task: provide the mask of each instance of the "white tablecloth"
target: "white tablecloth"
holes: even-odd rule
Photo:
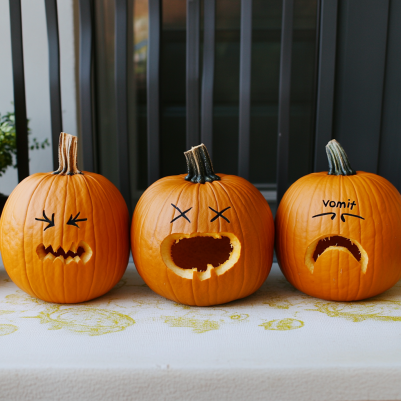
[[[287,283],[276,264],[266,282],[258,292],[248,298],[220,306],[205,308],[183,306],[167,300],[153,293],[144,283],[131,263],[121,282],[108,294],[93,301],[77,305],[60,305],[46,303],[28,296],[11,282],[4,270],[0,267],[0,399],[59,400],[218,400],[401,400],[401,283],[381,296],[367,301],[344,304],[324,301],[306,296]]]

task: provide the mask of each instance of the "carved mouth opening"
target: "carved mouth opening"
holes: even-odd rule
[[[350,253],[360,264],[362,272],[365,273],[367,268],[368,260],[368,255],[360,243],[352,239],[337,235],[329,235],[318,238],[309,245],[306,251],[305,258],[305,264],[312,274],[314,270],[314,265],[325,252],[333,251],[333,250]]]
[[[228,260],[232,251],[232,247],[229,237],[222,236],[221,238],[205,237],[184,238],[174,243],[171,248],[171,255],[175,264],[181,268],[188,269],[197,268],[197,271],[206,271],[209,263],[214,267],[216,267]]]
[[[211,270],[214,269],[217,275],[222,274],[232,267],[238,261],[241,251],[241,245],[237,237],[231,233],[200,233],[188,234],[176,233],[169,236],[164,239],[161,245],[161,255],[166,266],[182,277],[192,279],[195,272],[197,272],[199,278],[203,280],[211,277]]]
[[[61,260],[63,263],[68,264],[74,261],[78,263],[81,259],[84,264],[88,262],[93,254],[92,250],[88,244],[81,240],[77,247],[73,242],[71,245],[70,249],[66,251],[60,246],[55,252],[52,246],[45,247],[43,243],[39,245],[36,250],[38,256],[42,261],[49,260],[54,262],[57,259]]]
[[[351,241],[353,240],[340,236],[333,236],[331,237],[327,237],[320,239],[313,254],[313,258],[316,262],[318,258],[328,247],[343,247],[349,250],[350,252],[359,263],[361,259],[361,253],[356,245]]]

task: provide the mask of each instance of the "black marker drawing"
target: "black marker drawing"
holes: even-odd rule
[[[190,211],[192,208],[192,207],[183,212],[176,206],[174,204],[170,204],[179,212],[180,212],[180,215],[176,216],[171,222],[172,223],[176,220],[181,217],[183,217],[189,222],[191,222],[187,216],[186,217],[186,213]]]
[[[363,217],[356,215],[345,213],[344,212],[341,216],[341,220],[344,222],[346,221],[344,217],[345,216],[350,216],[359,218],[365,220]]]
[[[52,215],[52,219],[50,220],[46,215],[44,209],[43,211],[43,215],[44,219],[41,219],[35,218],[35,220],[45,222],[49,224],[47,227],[45,227],[44,231],[48,230],[47,229],[52,227],[55,226],[54,217],[54,212]]]
[[[79,214],[80,216],[80,211],[73,219],[72,215],[71,215],[67,223],[67,225],[72,225],[77,227],[80,228],[76,223],[78,222],[87,221],[87,218],[82,219],[78,219]]]
[[[212,211],[216,213],[216,216],[209,222],[211,222],[215,221],[218,217],[222,217],[224,219],[229,223],[231,222],[222,214],[227,210],[231,208],[232,207],[228,207],[219,212],[215,210],[209,206],[209,207]]]
[[[324,213],[313,216],[312,217],[312,218],[328,215],[334,215],[331,218],[333,221],[336,216],[336,213],[334,212],[326,212],[328,213]]]

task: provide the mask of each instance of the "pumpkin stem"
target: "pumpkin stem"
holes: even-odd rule
[[[215,180],[220,180],[220,176],[215,175],[213,165],[210,156],[206,147],[203,143],[199,147],[200,154],[202,158],[205,167],[206,173],[206,175],[210,178],[210,182],[211,182]]]
[[[187,162],[188,174],[185,179],[194,183],[199,183],[203,184],[206,182],[212,182],[216,180],[220,180],[220,177],[214,173],[213,165],[209,154],[204,144],[201,144],[184,153]]]
[[[185,152],[184,153],[186,160],[188,173],[186,177],[185,176],[185,180],[190,181],[195,177],[196,173],[196,166],[193,154],[191,150]]]
[[[352,169],[348,158],[344,150],[338,142],[334,139],[329,141],[326,147],[326,152],[328,157],[329,169],[328,175],[355,175],[356,171]]]
[[[52,174],[64,174],[69,175],[80,174],[84,174],[78,169],[77,162],[77,137],[66,133],[62,132],[59,138],[59,149],[58,153],[59,159],[59,168]]]

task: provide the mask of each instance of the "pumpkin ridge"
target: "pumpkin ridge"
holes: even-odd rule
[[[170,278],[168,271],[169,270],[168,266],[165,265],[164,261],[163,261],[166,271],[166,275],[172,292],[175,298],[176,302],[181,302],[179,298],[174,290],[174,285],[171,283]],[[161,210],[161,212],[170,196],[176,190],[180,188],[181,184],[177,184],[169,194],[169,195],[166,199]],[[181,196],[185,189],[190,188],[190,184],[185,186],[184,185],[178,195],[176,203],[179,204],[179,200]],[[196,304],[195,297],[195,290],[193,286],[193,279],[191,284],[192,292],[192,297],[194,304]],[[171,235],[173,230],[174,226],[175,225],[171,224],[169,230],[169,235]],[[174,219],[175,210],[174,208],[173,213],[171,219]],[[160,251],[160,246],[159,248],[159,253]],[[157,223],[156,221],[156,225],[157,227]]]
[[[65,194],[66,192],[63,208],[61,208],[65,211],[66,209],[68,196],[69,188],[69,181],[70,177],[68,176],[67,175],[66,185],[66,189]],[[63,268],[63,296],[64,300],[63,303],[66,303],[66,287],[65,289],[66,283],[66,270],[67,269]],[[62,216],[63,222],[62,226],[64,227],[65,223],[66,225],[65,218],[65,213],[63,213]],[[61,240],[61,244],[64,244],[64,232],[63,230]]]
[[[354,183],[352,179],[348,180],[354,188],[356,196],[356,200],[360,205],[360,196],[358,193],[357,188]],[[369,194],[364,184],[363,175],[357,175],[358,178],[362,185],[367,197],[369,197]],[[373,280],[371,280],[370,286],[370,290],[373,284],[375,276],[377,275],[377,269],[374,268],[376,260],[373,261],[373,267],[371,262],[371,266],[373,269]],[[360,292],[362,291],[361,274],[360,272],[359,277],[359,279],[357,296],[356,300],[360,298]],[[369,201],[369,205],[370,211],[369,215],[372,216],[373,214],[372,204]],[[374,238],[376,238],[376,228],[375,224],[373,224],[374,230]],[[360,233],[361,232],[362,233],[361,220],[360,222],[358,219]],[[361,233],[361,243],[363,242],[362,239],[362,235]],[[375,243],[375,250],[376,248],[376,241]],[[368,264],[369,266],[369,261]],[[369,267],[368,265],[367,268]]]
[[[47,199],[55,181],[55,177],[50,176],[49,179],[53,178],[53,179],[49,187],[48,193],[46,195],[44,199],[43,211],[45,208]],[[50,300],[51,297],[50,296],[49,287],[46,279],[46,275],[44,274],[43,273],[46,290]],[[41,231],[42,237],[42,242],[44,245],[44,231]],[[41,264],[42,268],[42,274],[44,270],[44,265],[43,260]],[[45,178],[47,178],[46,176]],[[35,248],[34,246],[33,248]]]
[[[24,224],[22,232],[24,234],[22,235],[23,247],[24,255],[25,269],[27,280],[32,291],[35,297],[39,298],[32,286],[31,281],[29,278],[29,276],[27,268],[26,251],[25,246],[25,230],[27,217],[31,202],[34,196],[40,185],[44,182],[47,177],[48,176],[44,176],[42,180],[39,181],[30,198],[27,206],[24,220]],[[51,186],[53,183],[52,181]]]
[[[300,186],[300,190],[297,195],[292,201],[291,206],[288,212],[289,216],[292,211],[292,207],[294,206],[295,202],[297,202],[297,206],[295,210],[295,223],[298,219],[298,215],[301,204],[298,202],[298,198],[305,190],[305,185],[309,182],[307,182]],[[326,180],[327,180],[327,176],[325,174],[323,177],[322,175],[315,185],[311,199],[314,195],[319,187],[320,184]],[[291,255],[292,257],[292,261],[294,265],[297,265],[297,258],[295,254],[295,250],[293,246]],[[294,282],[298,283],[301,281],[302,283],[302,278],[299,278],[294,274],[296,278]],[[290,230],[289,231],[287,226],[285,231],[289,236]],[[308,209],[308,214],[311,207],[311,205],[309,202]],[[294,277],[291,270],[291,274],[294,280]],[[293,238],[290,238],[290,241],[293,241]]]
[[[377,281],[377,272],[378,274],[377,268],[374,267],[378,265],[377,264],[376,257],[372,264],[371,262],[371,266],[373,269],[373,278],[370,283],[369,291],[373,290],[372,289],[373,282]],[[362,184],[366,192],[366,193],[369,197],[370,200],[372,198],[368,195],[373,195],[374,199],[376,199],[375,194],[371,190],[369,194],[369,191],[366,185],[365,186],[366,182],[364,175],[360,175],[359,177]],[[375,237],[375,251],[377,247],[376,242],[376,221],[375,224],[373,224],[375,232],[374,239]],[[372,205],[370,201],[371,211],[371,212],[370,216],[374,216],[373,215]],[[358,296],[359,298],[360,289],[358,292]],[[361,227],[361,222],[359,222],[359,223]]]
[[[256,210],[254,206],[254,200],[256,200],[256,194],[251,191],[250,188],[246,187],[243,189],[243,193],[246,195],[249,202],[250,207],[254,208],[254,211],[255,209],[257,215],[260,215],[260,211]],[[258,276],[255,281],[254,286],[250,292],[250,294],[256,291],[265,280],[266,276],[263,280],[260,285],[260,276],[264,271],[261,267],[258,272]],[[246,210],[248,215],[252,221],[252,224],[256,232],[256,227],[254,221],[251,217],[246,207],[246,204],[242,201],[241,197],[238,197],[241,201]],[[262,252],[260,255],[260,257],[263,253],[263,248],[262,243],[259,236],[258,237],[259,248]],[[242,189],[235,181],[235,180],[230,181],[232,182],[233,188]],[[262,260],[259,261],[261,265]],[[237,190],[235,194],[238,194]],[[274,237],[274,232],[273,234],[273,239]]]
[[[316,182],[313,191],[312,198],[318,189],[320,185],[322,182],[326,184],[325,187],[324,192],[324,194],[328,183],[327,175],[325,175],[320,177],[319,181]],[[295,221],[299,220],[298,219],[298,216],[300,205],[299,201],[295,212]],[[292,253],[293,257],[293,260],[294,266],[297,262],[296,257],[294,253],[294,248]],[[297,196],[297,197],[294,201],[294,203],[298,200],[298,196],[303,192],[302,189],[305,190],[305,183],[304,185],[301,190],[301,191]],[[312,205],[309,202],[308,209],[308,214]],[[308,229],[309,231],[309,227],[307,227],[307,234],[309,234]],[[322,224],[322,222],[321,221],[320,224],[320,228]]]
[[[75,210],[78,210],[77,200],[76,193],[75,180],[71,180],[74,190],[74,194]],[[78,280],[78,275],[76,275],[75,280],[75,299],[78,299],[78,293],[79,289]],[[78,249],[77,250],[78,252]]]
[[[132,225],[131,232],[131,238],[134,239],[138,238],[139,246],[142,250],[143,247],[142,242],[142,230],[144,225],[144,221],[147,217],[152,205],[154,199],[153,192],[156,192],[156,188],[157,190],[160,184],[161,186],[160,179],[153,184],[155,189],[155,190],[148,193],[146,197],[143,195],[140,199],[135,209],[134,214],[133,223],[135,220],[135,215],[137,215],[141,209],[147,207],[147,209],[143,217],[141,216],[139,219],[139,235],[136,237],[134,230],[134,225]],[[141,277],[145,280],[143,276],[144,272],[141,273],[142,257],[142,253],[140,253],[140,259],[139,263],[135,262],[134,253],[133,251],[133,256],[136,268]],[[144,203],[146,204],[143,207],[142,204]],[[166,201],[162,204],[164,205]]]
[[[375,187],[376,191],[371,191],[374,198],[376,199],[378,194],[381,199],[381,204],[385,204],[384,199],[381,191],[386,189],[387,188],[383,187],[379,189],[378,186],[378,181],[374,180],[373,180],[368,176],[366,176],[362,175],[361,177],[364,183],[366,184],[370,184],[370,181],[373,181],[374,189]],[[383,276],[381,281],[387,289],[389,288],[387,284],[387,280],[384,279],[388,278]],[[381,233],[380,237],[381,241],[383,241],[383,230],[384,228],[382,224],[381,225]],[[388,199],[393,203],[392,196],[389,194],[390,195]],[[388,219],[390,220],[390,224],[394,227],[392,219]],[[383,242],[381,242],[380,250],[381,249],[383,248]],[[373,280],[369,289],[370,291],[372,288],[373,282]],[[377,261],[375,259],[374,264],[374,265],[378,265]],[[377,206],[378,210],[379,209],[378,202],[376,202]],[[374,273],[377,273],[377,269],[374,269]],[[396,207],[394,208],[393,206],[393,209],[397,209]]]
[[[112,225],[108,226],[111,228],[110,233],[108,230],[108,238],[112,238],[114,237],[109,235],[113,228],[116,235],[120,231],[125,231],[128,227],[124,225],[125,216],[128,221],[128,210],[125,202],[114,185],[102,176],[94,173],[88,173],[83,178],[86,182],[89,188],[89,190],[105,196],[101,197],[101,203],[104,216],[106,216],[113,211],[114,206],[113,205],[121,200],[124,210],[120,213],[116,213],[112,221]],[[106,266],[108,266],[110,274],[106,275],[111,279],[102,281],[103,289],[103,293],[112,289],[118,282],[125,271],[128,263],[129,252],[128,251],[129,247],[128,243],[127,252],[119,252],[116,257],[116,262]],[[123,266],[124,270],[116,268],[115,266]],[[107,192],[105,186],[109,187]],[[109,251],[108,256],[107,260],[109,260]],[[110,248],[110,241],[109,243],[109,250]],[[118,199],[120,195],[121,199]],[[127,234],[129,235],[129,229]]]
[[[10,207],[14,219],[14,208],[21,196],[24,195],[24,191],[21,190],[13,196],[13,192],[10,196],[6,204],[2,214],[1,223],[1,229],[3,232],[3,217]],[[36,294],[32,287],[31,283],[29,279],[27,270],[25,265],[25,267],[23,270],[25,274],[26,280],[30,288],[31,293],[30,295],[36,296]],[[34,193],[38,187],[46,177],[44,177],[37,183],[34,182],[35,188],[32,193]],[[27,209],[24,220],[23,227],[23,238],[25,238],[24,227],[25,229],[26,220],[28,212],[28,209]],[[31,176],[24,180],[36,181]],[[25,243],[23,248],[24,252],[24,263],[26,259],[25,254]],[[3,242],[4,237],[3,233],[1,237]],[[1,248],[4,247],[2,243]],[[4,258],[3,261],[4,264]],[[28,204],[29,205],[30,201]]]
[[[170,192],[160,209],[158,217],[156,220],[154,229],[152,229],[152,245],[154,241],[154,234],[156,230],[160,216],[168,200],[173,192],[180,189],[181,184],[176,184]],[[167,276],[169,284],[171,289],[171,293],[174,295],[175,299],[176,302],[180,302],[174,290],[174,286],[172,285],[168,275],[168,272],[165,270],[165,275]],[[189,185],[188,185],[181,187],[181,190],[178,195],[176,203],[178,204],[182,193]],[[174,226],[175,225],[171,224],[169,230],[169,235],[171,235]],[[157,287],[158,287],[160,292],[163,293],[165,292],[160,289],[159,283],[157,283]],[[175,212],[175,208],[173,211],[172,218],[173,220]],[[165,269],[168,269],[167,265],[166,267],[165,265]],[[160,251],[160,246],[159,248],[159,253]]]
[[[355,178],[357,180],[361,180],[362,175],[360,173],[358,174],[357,174],[353,177],[349,177],[349,179],[343,181],[345,186],[348,182],[353,189],[355,194],[356,201],[357,200],[360,204],[359,200],[360,196],[358,194],[357,188],[354,182]],[[362,289],[362,272],[360,272],[358,276],[358,290],[356,294],[356,299],[360,299],[360,293]],[[355,298],[350,295],[351,288],[348,285],[347,294],[347,300],[352,300]],[[361,222],[362,221],[358,220],[359,227],[359,231],[362,233],[361,227]],[[361,244],[363,247],[362,243],[366,243],[362,239],[362,234],[361,235],[359,240]],[[366,267],[366,272],[369,266],[369,260]]]
[[[245,281],[245,274],[246,276],[245,269],[247,268],[245,262],[245,246],[244,248],[245,243],[244,234],[242,231],[242,225],[240,220],[239,215],[231,198],[228,192],[222,184],[221,182],[217,181],[216,183],[222,188],[227,195],[228,199],[229,199],[236,214],[241,231],[242,241],[242,243],[240,239],[242,254],[243,260],[242,264],[244,268],[242,270],[243,275],[241,289],[238,296],[241,297],[241,296]],[[241,260],[239,259],[237,263]]]
[[[217,209],[215,210],[220,210],[219,206],[218,199],[214,190],[213,185],[209,185],[211,186],[208,186],[211,190],[215,199],[216,203],[216,205]],[[219,228],[219,232],[221,232],[221,222],[219,218],[218,220]]]
[[[392,210],[397,210],[397,219],[389,218],[390,223],[393,230],[400,224],[401,220],[400,208],[398,207],[397,200],[397,195],[400,196],[397,189],[389,183],[381,181],[375,179],[369,175],[364,179],[369,179],[369,181],[374,181],[377,191],[383,200],[381,203],[385,205],[385,199],[387,199],[391,202]],[[398,281],[401,277],[401,271],[399,272],[394,272],[394,280]],[[387,194],[386,198],[383,194],[382,196],[382,191]],[[398,223],[397,221],[398,218]],[[383,233],[383,228],[382,231]]]
[[[89,180],[93,180],[96,184],[99,190],[103,193],[109,207],[109,210],[113,210],[113,204],[117,201],[118,195],[122,196],[121,195],[116,187],[112,184],[113,190],[108,193],[104,188],[99,179],[103,179],[103,177],[96,174],[97,175],[89,174],[85,175]],[[121,263],[128,265],[129,253],[129,246],[128,244],[127,255],[124,256],[120,253],[117,254],[120,259],[117,259],[118,263],[121,258]],[[121,277],[116,280],[116,275],[118,274],[118,270],[114,268],[114,273],[112,278],[111,283],[114,283],[112,287],[117,284]],[[118,227],[116,223],[115,219],[113,219],[113,223],[115,231],[115,233],[118,233]],[[126,214],[128,220],[129,215],[127,206],[124,201],[125,207],[124,214]],[[123,229],[125,224],[123,220],[124,218],[120,215],[120,222]],[[129,236],[129,227],[125,227],[128,228],[128,234]],[[110,197],[114,199],[110,200]],[[106,183],[109,184],[109,182]]]
[[[250,294],[254,292],[263,284],[264,280],[260,283],[260,275],[264,272],[263,268],[259,268],[258,271],[258,276],[255,281],[254,286],[250,292]],[[238,198],[241,202],[249,217],[249,220],[252,221],[253,228],[257,231],[256,228],[254,221],[250,215],[246,206],[241,197],[242,196],[238,196]],[[247,192],[249,188],[245,188],[243,192],[247,197],[249,201],[250,199],[249,206],[250,204],[253,208],[254,207],[254,203],[252,197],[251,198]],[[259,256],[259,264],[262,265],[262,263],[261,256],[263,252],[262,243],[259,236],[258,235],[258,240],[259,248],[262,252]],[[236,188],[238,189],[238,185],[234,182],[233,181],[232,187],[236,194],[238,195]],[[258,210],[254,209],[258,215],[259,214]],[[249,193],[251,193],[250,190]]]
[[[112,210],[112,206],[111,206],[107,195],[99,183],[96,179],[92,177],[93,178],[88,180],[88,186],[93,186],[93,189],[97,194],[96,198],[98,198],[100,202],[104,216],[108,215],[107,214],[104,203],[104,198],[106,198],[108,205],[110,210]],[[108,226],[107,233],[107,242],[108,246],[107,257],[107,265],[110,270],[109,264],[110,254],[110,226]],[[107,272],[108,274],[105,274],[102,282],[101,283],[100,287],[105,288],[111,288],[114,286],[107,285],[107,279],[110,275],[109,274],[109,269]],[[118,269],[113,269],[112,276],[112,280],[109,281],[109,283],[114,283],[116,274]],[[115,236],[118,231],[116,227],[115,220],[112,218],[114,229]],[[103,192],[103,196],[98,196],[101,191]],[[119,255],[116,257],[118,258],[121,256]],[[119,265],[118,262],[117,260],[117,265]],[[90,292],[92,292],[92,288]],[[95,241],[96,243],[96,238]]]
[[[269,206],[266,201],[265,213],[267,219],[271,221],[273,227],[273,231],[270,235],[266,230],[265,235],[265,239],[266,243],[273,242],[274,244],[275,232],[274,223],[274,219]],[[270,258],[268,261],[268,268],[262,278],[257,277],[260,283],[259,288],[263,284],[270,272],[273,260],[274,251],[274,247],[273,247]],[[257,210],[255,207],[255,201],[259,197],[263,197],[260,193],[260,196],[255,192],[251,191],[251,186],[247,190],[249,194],[251,201],[253,197],[253,201],[251,202],[252,206]],[[263,253],[264,248],[260,240],[261,247]],[[259,276],[264,272],[260,271]],[[255,288],[255,292],[256,290],[258,288]]]
[[[217,209],[215,210],[220,210],[219,205],[218,198],[215,192],[215,190],[213,186],[213,183],[210,184],[212,185],[208,185],[207,188],[211,188],[210,189],[213,194],[213,196],[215,199]],[[220,279],[219,281],[217,274],[216,277],[217,292],[219,291]],[[216,302],[212,302],[211,299],[212,294],[210,292],[209,297],[209,304],[212,304]],[[220,219],[218,219],[219,229],[219,234],[221,231],[221,223]],[[217,298],[215,293],[214,296],[214,298]],[[222,176],[221,178],[223,178]]]
[[[94,280],[95,275],[96,277],[97,262],[96,264],[97,254],[96,237],[94,227],[93,225],[92,232],[93,237],[95,240],[93,245],[95,249],[94,249],[92,257],[94,257],[93,263],[92,278],[91,280],[92,284],[90,285],[88,293],[85,298],[86,300],[90,299],[90,294],[92,293],[92,289],[95,281]],[[83,182],[84,182],[88,192],[90,198],[91,210],[92,221],[94,221],[94,208],[92,199],[91,194],[88,183],[85,176],[84,177]]]
[[[198,203],[197,202],[198,206],[200,203],[200,186],[198,186],[197,197],[197,201]],[[197,221],[196,232],[198,232],[199,226],[199,213],[197,213]]]

